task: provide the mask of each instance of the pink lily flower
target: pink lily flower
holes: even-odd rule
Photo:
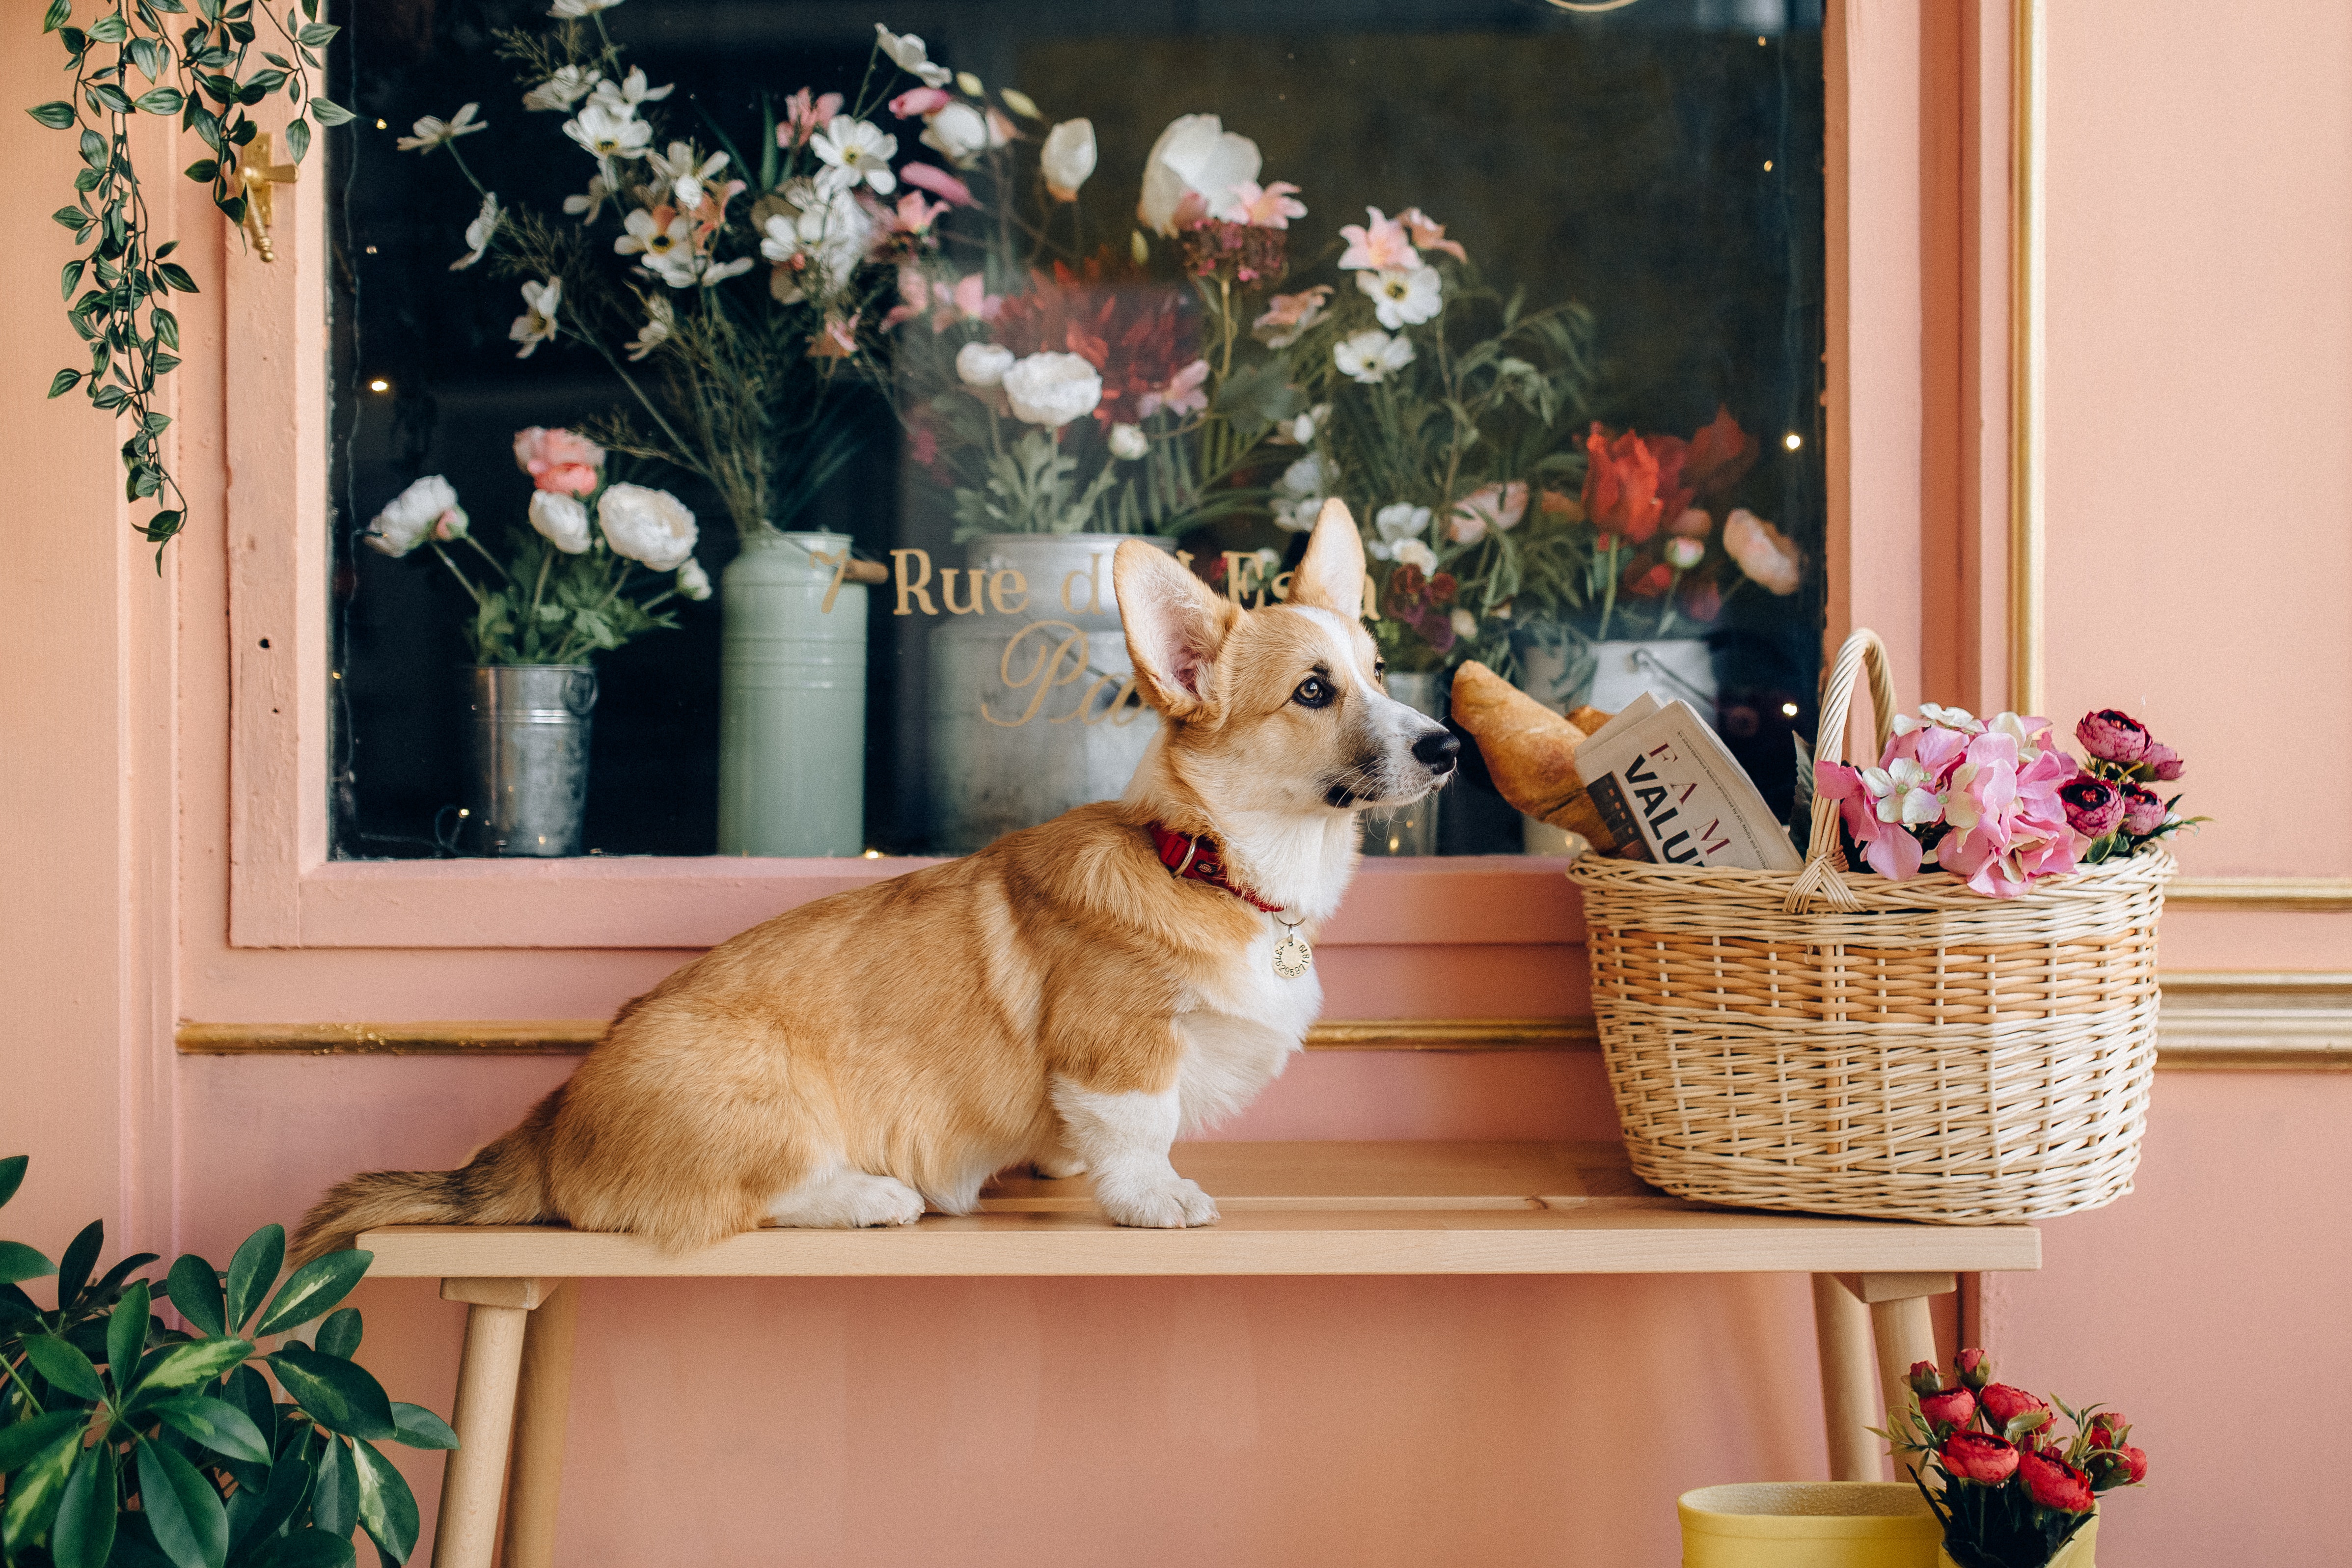
[[[1205,359],[1197,359],[1179,371],[1164,386],[1147,391],[1138,401],[1138,417],[1147,417],[1162,410],[1178,415],[1204,410],[1208,404],[1203,384],[1210,368]]]
[[[1445,226],[1428,218],[1416,206],[1399,215],[1399,221],[1407,226],[1412,245],[1422,249],[1445,250],[1458,260],[1466,261],[1466,252],[1459,243],[1444,238]]]
[[[1227,221],[1276,229],[1287,229],[1289,219],[1307,216],[1308,208],[1294,198],[1300,188],[1292,183],[1278,181],[1263,187],[1251,181],[1244,181],[1233,187],[1234,201],[1219,216]]]
[[[1344,225],[1339,232],[1349,243],[1338,265],[1342,270],[1412,271],[1422,264],[1402,220],[1386,218],[1378,207],[1368,207],[1370,226]]]

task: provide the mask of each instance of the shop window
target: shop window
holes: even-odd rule
[[[1636,681],[1701,706],[1777,805],[1789,799],[1795,733],[1809,733],[1822,622],[1823,89],[1819,0],[1634,0],[1611,7],[1507,0],[1318,0],[1086,8],[929,3],[877,17],[922,38],[934,85],[877,53],[875,30],[833,5],[625,0],[566,22],[536,0],[404,0],[343,10],[335,95],[362,119],[331,139],[332,855],[342,859],[495,854],[950,854],[1118,789],[1157,722],[1130,694],[1100,534],[1155,536],[1219,590],[1256,604],[1277,593],[1322,498],[1345,500],[1362,526],[1394,690],[1431,705],[1462,658],[1482,658],[1558,706],[1621,700]],[[1472,763],[1425,826],[1379,824],[1377,848],[1474,855],[1540,847]],[[586,783],[576,838],[545,831],[566,806],[572,762]],[[483,661],[584,665],[583,673],[480,677]],[[430,142],[465,103],[484,128]]]

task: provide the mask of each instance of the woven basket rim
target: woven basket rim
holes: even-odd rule
[[[2074,873],[2037,880],[2017,897],[2002,900],[1977,893],[1962,879],[1942,869],[1927,870],[1900,882],[1874,872],[1830,871],[1869,911],[1883,912],[1910,910],[1947,911],[1955,907],[2018,911],[2112,897],[2118,889],[2142,884],[2162,885],[2178,871],[2178,863],[2168,848],[2157,846],[2135,855],[2081,868]],[[1691,889],[1712,885],[1732,897],[1768,897],[1778,904],[1803,873],[1722,867],[1664,866],[1653,862],[1615,858],[1588,850],[1564,873],[1571,882],[1613,892],[1642,885]],[[1841,911],[1817,908],[1811,913],[1833,914]]]

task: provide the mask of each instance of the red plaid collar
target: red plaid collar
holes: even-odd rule
[[[1226,891],[1264,912],[1279,913],[1282,906],[1267,903],[1248,889],[1226,879],[1224,861],[1218,845],[1209,837],[1181,834],[1155,823],[1149,827],[1159,858],[1176,878],[1195,879]]]

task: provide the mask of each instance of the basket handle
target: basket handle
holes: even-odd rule
[[[1817,761],[1846,763],[1848,721],[1854,689],[1862,673],[1868,672],[1876,747],[1868,763],[1874,765],[1888,742],[1897,704],[1886,651],[1878,635],[1867,628],[1858,628],[1845,640],[1830,672],[1820,712],[1815,755]],[[1839,803],[1815,792],[1807,864],[1788,900],[1790,910],[1802,910],[1817,892],[1843,910],[1859,907],[1835,874],[1846,869],[1837,831]]]

